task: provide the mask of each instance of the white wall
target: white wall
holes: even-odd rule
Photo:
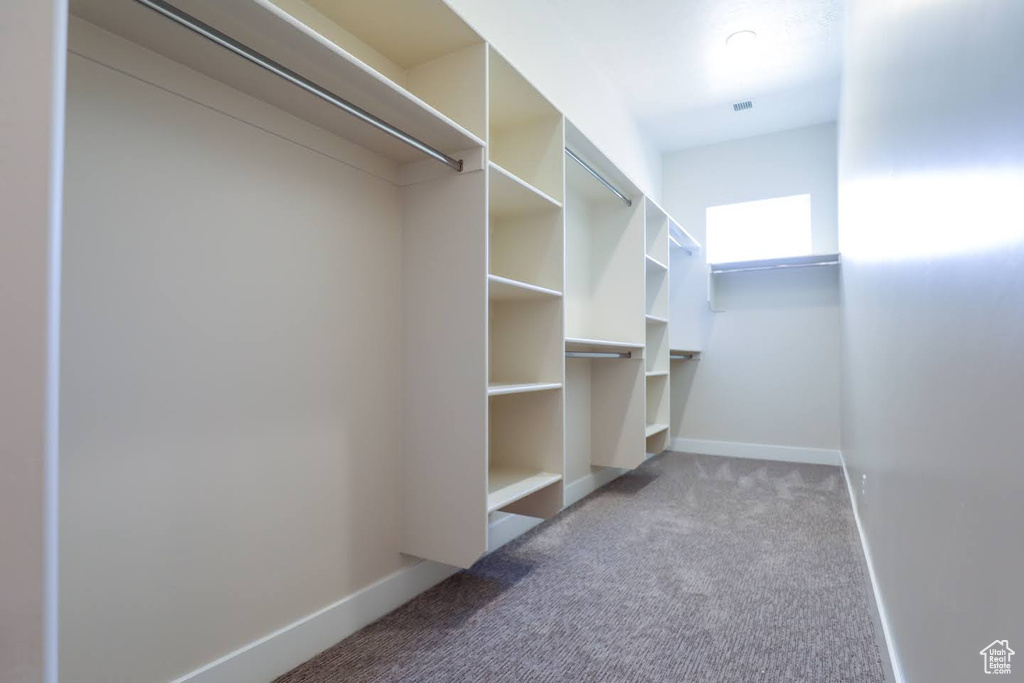
[[[671,347],[703,350],[702,361],[673,365],[671,436],[680,439],[837,450],[839,441],[839,324],[837,275],[834,268],[755,272],[720,276],[717,283],[719,313],[708,312],[704,252],[692,258],[674,249],[673,260]],[[830,253],[837,249],[836,188],[836,125],[827,124],[666,154],[663,161],[664,203],[667,210],[702,243],[706,242],[705,210],[710,206],[807,193],[811,194],[813,246],[816,253]]]
[[[647,140],[615,85],[593,66],[572,36],[573,16],[566,16],[561,8],[548,0],[521,0],[511,3],[506,0],[445,0],[448,4],[490,42],[557,107],[641,189],[658,200],[661,193],[661,153]]]
[[[64,1],[17,0],[4,3],[0,23],[0,681],[7,683],[56,683],[56,554],[56,464],[57,324],[60,258],[64,51],[65,42]]]
[[[1012,668],[1024,669],[1024,586],[1020,583],[1024,557],[1020,526],[1024,513],[1024,460],[1021,456],[1021,418],[1024,413],[1024,208],[1024,129],[1021,112],[1024,107],[1024,4],[1016,0],[970,1],[859,0],[849,3],[840,139],[840,230],[843,255],[843,448],[892,640],[907,682],[986,680],[979,651],[995,639],[1007,639],[1017,653]]]

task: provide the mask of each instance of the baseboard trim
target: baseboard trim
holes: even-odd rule
[[[708,455],[815,464],[822,464],[838,466],[842,463],[839,450],[789,446],[721,441],[681,438],[673,438],[670,443],[670,450]]]
[[[344,598],[261,638],[177,679],[172,683],[255,683],[271,681],[388,613],[457,572],[458,568],[423,560],[399,570]],[[541,523],[539,519],[509,514],[493,520],[488,527],[488,551],[492,552]],[[621,475],[625,470],[605,468],[568,484],[565,489],[565,505],[571,505]]]
[[[855,521],[863,552],[878,613],[879,619],[889,657],[894,683],[905,683],[905,679],[895,645],[886,607],[877,579],[871,552],[860,516],[857,502],[845,458],[840,451],[840,461],[846,483]]]
[[[586,496],[614,480],[626,472],[627,470],[609,467],[605,467],[582,477],[566,485],[564,493],[564,503],[566,507],[574,504]]]

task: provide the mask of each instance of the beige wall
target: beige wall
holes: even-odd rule
[[[703,252],[693,257],[674,249],[672,258],[671,347],[704,350],[701,361],[694,363],[675,363],[671,378],[671,433],[674,438],[837,450],[839,442],[839,307],[837,274],[834,267],[742,273],[719,277],[716,282],[717,306],[723,312],[710,313],[707,300],[707,271]],[[813,245],[815,253],[835,252],[837,243],[836,126],[827,124],[666,154],[663,173],[666,209],[702,243],[706,242],[705,211],[710,206],[805,193],[811,194]]]
[[[63,120],[63,55],[65,40],[64,1],[19,0],[4,3],[0,25],[0,246],[0,682],[9,683],[55,682],[55,595],[56,415],[56,279],[59,275],[60,206],[60,138]]]
[[[287,139],[292,133],[318,134],[294,119],[269,132],[240,120],[268,108],[178,68],[176,86],[197,83],[244,106],[228,115],[73,54],[69,62],[61,423],[61,665],[66,683],[169,681],[344,597],[409,563],[399,552],[401,206],[397,187],[337,161],[329,144],[314,150]],[[156,57],[133,48],[129,68],[139,73]]]
[[[1024,460],[1021,456],[1021,418],[1024,411],[1024,208],[1024,139],[1022,82],[1024,3],[1008,0],[992,2],[859,0],[849,3],[840,145],[840,230],[843,253],[843,447],[896,654],[906,682],[986,681],[979,651],[998,638],[1016,650],[1009,679],[1022,676],[1024,661],[1024,551],[1019,524],[1024,517]]]

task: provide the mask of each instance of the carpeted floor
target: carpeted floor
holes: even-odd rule
[[[280,678],[275,683],[451,682],[525,683],[730,682],[883,683],[883,673],[871,615],[872,605],[848,497],[840,468],[666,453],[601,489],[544,524]]]

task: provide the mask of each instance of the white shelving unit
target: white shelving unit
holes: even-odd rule
[[[322,303],[330,321],[339,309],[387,341],[381,346],[401,359],[373,394],[381,399],[366,411],[373,426],[402,415],[400,430],[389,435],[388,454],[400,462],[402,552],[465,568],[486,552],[489,514],[499,511],[548,518],[563,507],[565,486],[595,467],[636,468],[667,434],[670,241],[691,250],[698,246],[502,56],[441,0],[240,0],[227,4],[195,0],[173,0],[179,9],[462,164],[458,172],[324,100],[131,0],[73,0],[70,34],[69,89],[91,96],[101,78],[88,70],[99,64],[137,84],[148,84],[250,125],[252,135],[294,142],[327,164],[340,163],[350,175],[332,185],[313,172],[302,183],[269,165],[260,169],[263,192],[311,198],[319,213],[296,211],[287,218],[322,242],[337,237],[393,255],[385,273],[391,297],[383,307],[354,300],[311,302],[308,290],[281,288],[297,308]],[[140,159],[140,172],[85,209],[72,200],[67,223],[88,235],[113,221],[117,230],[162,213],[161,198],[141,181],[147,170],[165,171],[155,159]],[[240,193],[213,193],[177,218],[177,226],[201,226],[217,245],[228,238]],[[231,164],[219,157],[216,165],[178,168],[170,189],[182,191],[192,171],[230,180]],[[107,119],[135,103],[125,89],[88,100]],[[117,170],[97,162],[106,151],[76,147],[68,149],[71,171],[90,164],[109,174]],[[345,386],[360,370],[329,356],[316,358],[320,366],[350,373],[331,380]],[[299,378],[294,391],[310,402],[323,399],[319,384]],[[334,273],[382,268],[370,257],[341,262]],[[253,383],[272,382],[270,362],[245,368]],[[278,267],[284,244],[255,255],[263,267]],[[565,154],[567,147],[621,193],[628,203]],[[140,401],[129,417],[144,423],[161,407]],[[630,354],[626,357],[568,360],[566,351]],[[221,398],[247,405],[241,391],[251,383],[239,382]],[[222,318],[203,308],[221,300],[210,299],[198,313],[236,334]],[[240,303],[255,311],[245,293],[229,292],[222,301]],[[214,124],[196,116],[203,133],[216,140]],[[341,349],[310,342],[313,353],[342,353]],[[240,137],[232,151],[239,158],[250,151]],[[287,343],[287,336],[267,334],[268,346]],[[345,220],[333,214],[344,198]],[[285,358],[295,347],[280,347],[274,352]],[[118,211],[84,215],[109,205]],[[223,277],[203,286],[223,287]],[[97,363],[129,363],[103,357]]]

